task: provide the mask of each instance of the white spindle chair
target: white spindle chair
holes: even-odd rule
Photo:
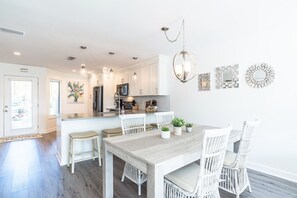
[[[130,114],[128,115],[122,115],[120,116],[122,128],[123,135],[131,134],[135,133],[144,132],[146,131],[146,115],[144,114]],[[130,164],[126,162],[125,165],[121,181],[123,182],[125,177],[129,178],[132,181],[138,185],[138,195],[141,195],[141,186],[147,179],[147,175]]]
[[[154,113],[156,120],[157,128],[160,129],[164,126],[169,126],[169,127],[171,126],[171,122],[174,117],[174,112],[156,112],[158,113]]]
[[[201,158],[200,163],[200,167],[198,164],[194,163],[181,168],[165,176],[165,189],[164,196],[170,198],[190,198],[194,197],[213,198],[219,198],[219,180],[225,154],[229,138],[230,130],[231,132],[232,127],[228,127],[219,129],[213,129],[205,130],[203,138]]]
[[[229,151],[226,152],[224,163],[222,170],[221,176],[221,180],[219,187],[224,190],[231,193],[236,195],[236,198],[239,198],[239,196],[248,186],[251,193],[251,188],[247,172],[246,164],[248,155],[251,149],[251,142],[253,134],[255,127],[261,122],[257,121],[245,121],[243,125],[243,129],[237,153]]]

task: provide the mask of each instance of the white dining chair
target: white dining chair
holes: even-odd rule
[[[222,169],[221,178],[222,181],[220,183],[219,188],[228,192],[236,195],[236,198],[239,198],[239,196],[247,187],[251,193],[251,188],[247,172],[246,164],[248,155],[251,149],[251,142],[253,134],[255,127],[261,122],[257,121],[244,121],[243,128],[238,150],[237,153],[232,152],[227,150],[226,154],[223,167]]]
[[[158,129],[160,129],[164,126],[169,126],[169,127],[171,126],[171,122],[174,117],[174,112],[170,111],[172,112],[158,112],[154,113],[156,120],[156,124]]]
[[[122,115],[120,116],[122,128],[123,135],[144,132],[146,131],[146,115],[144,114],[130,114],[128,115]],[[123,173],[121,181],[123,182],[125,177],[129,178],[132,181],[138,185],[138,195],[141,195],[141,186],[147,179],[147,175],[138,169],[134,167],[130,164],[126,162],[125,164]]]
[[[200,166],[195,163],[190,164],[175,171],[165,176],[165,186],[164,196],[170,198],[184,198],[188,197],[219,198],[219,180],[224,158],[229,138],[230,131],[232,130],[232,127],[228,127],[219,129],[213,129],[205,130],[203,137],[203,141],[202,145],[196,145],[198,146],[202,146],[202,149],[200,161]]]

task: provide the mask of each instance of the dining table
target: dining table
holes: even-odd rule
[[[164,176],[169,173],[196,161],[200,159],[202,149],[203,137],[204,132],[211,129],[215,129],[219,127],[200,125],[195,125],[190,133],[183,130],[181,135],[177,136],[172,133],[170,139],[165,139],[161,138],[161,130],[154,130],[140,133],[107,138],[103,138],[103,198],[113,198],[113,155],[114,155],[129,163],[138,169],[147,174],[147,198],[161,198],[164,194]],[[229,145],[233,145],[234,151],[238,150],[241,131],[239,130],[231,130],[229,138]]]

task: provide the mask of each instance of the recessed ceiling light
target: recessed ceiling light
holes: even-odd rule
[[[76,72],[77,71],[73,69],[72,72]]]
[[[19,56],[22,54],[19,52],[15,52],[12,54]]]

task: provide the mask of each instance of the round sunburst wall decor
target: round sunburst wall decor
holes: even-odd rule
[[[249,67],[246,73],[246,80],[249,86],[253,87],[254,88],[261,88],[265,87],[269,85],[274,81],[275,75],[273,68],[266,63],[262,63],[260,64],[256,64]]]

